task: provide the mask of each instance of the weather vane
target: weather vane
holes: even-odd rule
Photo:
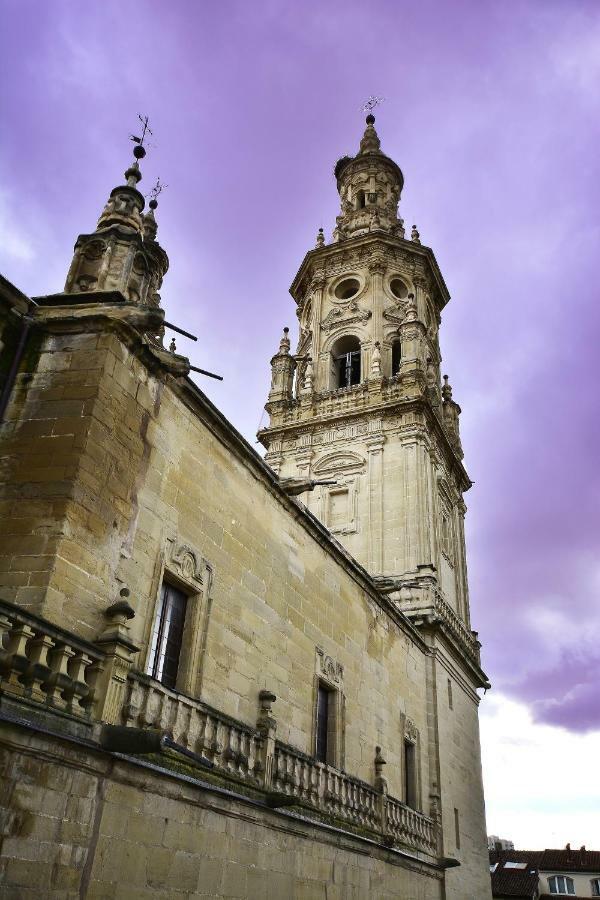
[[[153,136],[153,133],[149,126],[149,119],[147,115],[145,117],[138,113],[138,118],[142,125],[142,130],[141,137],[130,133],[130,140],[140,147],[144,152],[139,154],[142,158],[145,154],[144,142],[146,139],[147,134]],[[134,149],[134,155],[138,156]]]
[[[158,177],[156,183],[153,187],[147,196],[151,197],[151,200],[157,202],[158,198],[162,191],[169,186],[161,183]]]
[[[374,95],[371,95],[363,106],[362,109],[363,112],[372,112],[373,109],[379,105],[384,102],[385,98]]]

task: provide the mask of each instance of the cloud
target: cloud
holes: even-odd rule
[[[518,849],[542,849],[546,847],[564,847],[567,841],[574,845],[600,846],[600,780],[595,775],[600,757],[600,733],[577,735],[555,725],[536,723],[526,705],[501,694],[490,695],[483,699],[480,713],[483,771],[486,799],[488,833],[493,833],[514,841]]]

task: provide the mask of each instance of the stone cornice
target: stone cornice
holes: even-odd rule
[[[446,458],[457,475],[463,491],[467,491],[472,484],[465,467],[452,446],[442,424],[426,398],[413,397],[388,401],[373,398],[373,403],[360,406],[350,406],[342,411],[326,412],[319,413],[318,408],[319,402],[310,407],[310,416],[272,425],[259,431],[259,438],[263,443],[263,436],[273,440],[284,440],[288,435],[296,434],[301,430],[306,434],[320,429],[328,423],[334,424],[341,420],[359,420],[362,416],[371,419],[378,413],[384,416],[389,416],[416,410],[423,412],[429,421],[423,427],[433,431]],[[369,389],[369,382],[364,382],[362,394],[367,393]]]
[[[325,262],[349,250],[355,250],[369,245],[389,247],[402,250],[427,261],[429,265],[431,274],[438,289],[441,301],[438,305],[438,311],[444,307],[450,299],[450,294],[431,248],[418,244],[410,240],[392,237],[380,232],[373,232],[348,239],[342,242],[328,245],[308,251],[302,262],[290,288],[290,293],[297,303],[301,301],[300,288],[302,281],[310,275],[314,269],[321,269]]]

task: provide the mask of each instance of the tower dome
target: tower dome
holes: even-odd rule
[[[340,241],[349,237],[375,230],[383,230],[389,232],[403,232],[402,221],[398,219],[398,205],[404,181],[403,175],[398,165],[381,151],[380,140],[374,125],[375,117],[370,113],[366,119],[366,126],[358,152],[354,157],[345,156],[338,160],[334,171],[341,202],[341,211],[336,220],[334,241]]]

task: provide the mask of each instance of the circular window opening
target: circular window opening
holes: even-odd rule
[[[400,278],[393,278],[390,283],[390,288],[393,294],[399,299],[403,299],[407,297],[408,293],[408,288]]]
[[[357,294],[360,288],[360,282],[355,278],[349,278],[342,281],[335,289],[334,293],[337,298],[343,300],[349,299]]]

